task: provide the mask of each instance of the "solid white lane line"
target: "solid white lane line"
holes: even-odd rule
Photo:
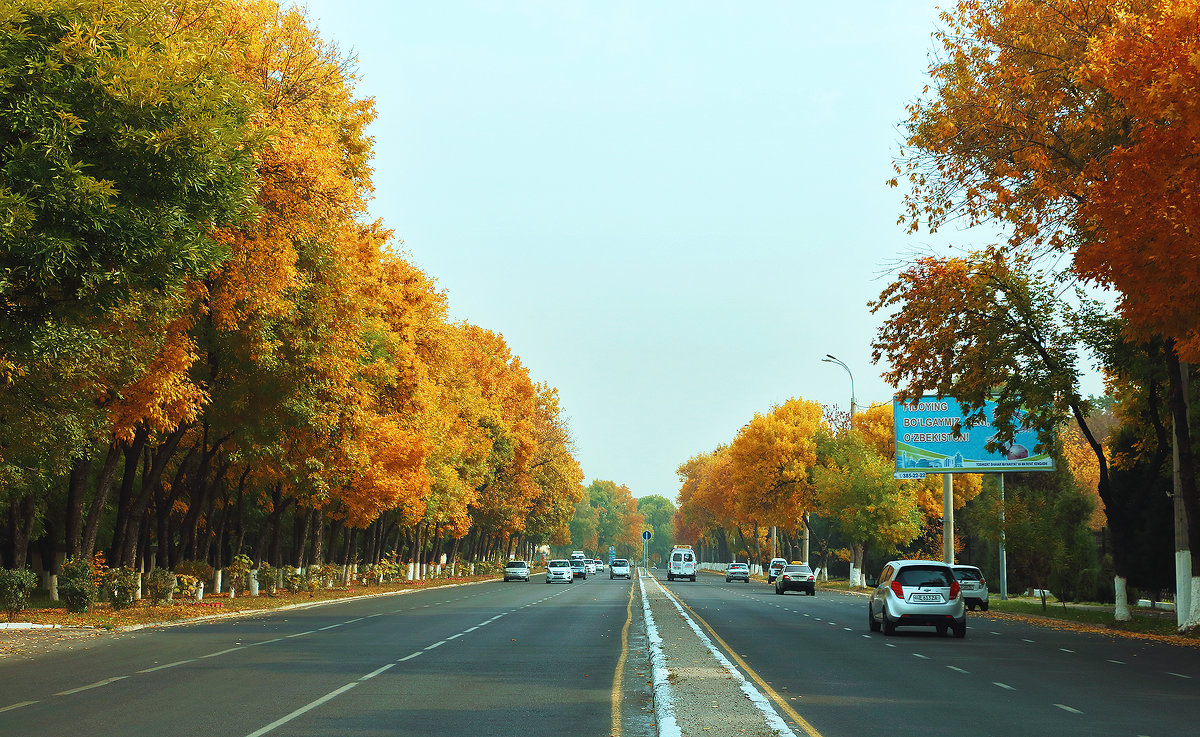
[[[394,667],[395,663],[389,663],[368,674],[363,676],[358,679],[360,682],[368,680],[380,674],[393,667]]]
[[[100,687],[128,677],[129,676],[118,676],[102,680],[97,682],[73,689],[60,692],[53,694],[56,696],[61,696],[70,695],[94,688]]]
[[[1072,707],[1057,703],[1053,705],[1061,709],[1070,713],[1077,714],[1083,714],[1083,712]]]
[[[260,737],[317,707],[358,685],[358,680],[347,684],[304,706],[254,732],[250,733],[247,737]]]
[[[19,702],[4,707],[0,707],[0,713],[6,712],[12,710],[13,710],[37,703],[37,701],[25,701]]]
[[[192,662],[195,662],[196,659],[188,659],[184,660],[178,661],[171,663],[144,669],[137,672],[141,673],[148,673],[173,667]]]
[[[200,659],[204,659],[218,656],[239,650],[245,648],[245,646],[239,646],[216,652],[200,656],[199,657]]]

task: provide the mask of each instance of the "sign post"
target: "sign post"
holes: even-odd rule
[[[651,530],[645,530],[642,532],[643,550],[643,569],[648,570],[648,543],[652,538],[653,534]]]

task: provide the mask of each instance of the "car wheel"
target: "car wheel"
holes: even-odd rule
[[[989,610],[989,604],[988,602],[984,602],[980,605],[980,609],[985,612]]]
[[[936,628],[938,635],[943,637],[946,636],[948,630],[948,626],[944,625],[937,625]]]
[[[960,623],[956,623],[953,627],[953,636],[959,639],[964,638],[966,633],[966,624],[965,620]]]
[[[883,633],[888,636],[894,635],[896,630],[896,624],[889,618],[887,610],[885,606],[882,612],[882,625]]]
[[[882,629],[880,623],[876,621],[871,611],[870,606],[868,606],[869,631],[874,632],[878,632]]]

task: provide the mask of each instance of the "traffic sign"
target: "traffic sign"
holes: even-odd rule
[[[652,530],[646,530],[642,532],[642,540],[648,541],[652,539]]]

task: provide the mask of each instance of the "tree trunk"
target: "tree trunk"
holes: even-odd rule
[[[91,470],[92,462],[92,455],[90,449],[74,463],[69,477],[66,507],[66,536],[65,540],[66,556],[71,557],[79,557],[82,551],[84,488]]]
[[[22,569],[26,568],[28,549],[35,519],[36,507],[36,501],[34,495],[30,493],[12,501],[9,508],[9,515],[11,542],[11,553],[9,557],[12,569]]]
[[[117,439],[113,437],[103,466],[84,526],[81,553],[81,557],[91,557],[94,553],[98,530],[104,514],[107,501],[115,476],[117,465],[122,455],[122,446]]]
[[[129,521],[134,489],[137,479],[137,472],[141,462],[141,453],[149,437],[149,431],[143,425],[139,425],[131,444],[123,449],[124,463],[121,482],[118,493],[117,512],[108,557],[112,565],[120,565],[122,552],[125,547],[126,538],[130,533]]]
[[[1169,383],[1168,402],[1172,417],[1177,507],[1182,506],[1183,515],[1176,514],[1177,595],[1177,623],[1181,632],[1200,626],[1200,598],[1194,595],[1200,591],[1200,503],[1197,498],[1196,479],[1190,434],[1188,391],[1188,364],[1180,362],[1173,339],[1168,339],[1164,346]]]
[[[174,455],[180,441],[186,431],[186,426],[179,426],[153,452],[147,466],[147,472],[143,475],[141,492],[132,500],[125,519],[122,537],[124,544],[118,552],[119,565],[133,565],[136,537],[130,532],[140,528],[151,498],[160,485],[162,475],[170,458]]]

